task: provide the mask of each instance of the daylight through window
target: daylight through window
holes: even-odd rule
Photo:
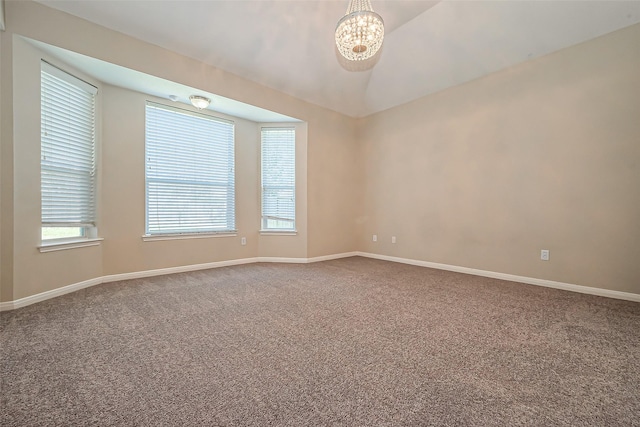
[[[93,86],[45,62],[42,62],[41,75],[41,202],[42,240],[77,238],[85,236],[88,228],[95,227],[95,194],[96,178],[95,155],[95,96],[98,90]]]
[[[232,122],[189,111],[148,102],[146,108],[146,235],[229,232],[235,231],[235,181],[234,158],[234,126]]]
[[[267,231],[271,230],[294,231],[295,227],[295,128],[263,128],[261,141],[262,191],[262,229]]]

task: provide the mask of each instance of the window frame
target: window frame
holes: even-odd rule
[[[260,189],[261,193],[260,198],[261,207],[260,228],[260,234],[283,235],[293,235],[297,234],[297,169],[296,165],[297,159],[296,147],[297,145],[297,130],[296,126],[287,124],[279,124],[276,126],[261,126],[260,156],[260,177],[261,185]],[[273,219],[278,220],[278,219],[265,214],[265,166],[264,162],[265,152],[265,140],[264,136],[265,132],[273,131],[284,130],[293,132],[292,151],[293,160],[291,173],[293,178],[293,184],[288,186],[286,185],[278,185],[279,188],[289,187],[293,196],[293,215],[291,228],[273,227],[268,227],[268,220]]]
[[[41,204],[40,243],[39,248],[44,253],[44,248],[59,247],[64,249],[67,244],[80,244],[72,247],[84,246],[87,242],[97,242],[103,239],[97,238],[97,202],[98,180],[98,141],[99,137],[98,126],[98,86],[88,82],[66,70],[41,58],[40,75],[40,166],[41,180],[40,178]],[[89,115],[83,118],[91,123],[88,129],[91,134],[90,146],[91,150],[91,167],[88,181],[91,187],[88,201],[89,205],[84,208],[89,212],[84,221],[72,222],[57,221],[45,223],[44,218],[44,192],[43,187],[44,171],[53,171],[56,166],[44,165],[46,157],[45,150],[50,153],[53,145],[51,141],[45,142],[45,137],[50,125],[48,122],[52,112],[45,112],[43,108],[46,102],[61,102],[46,96],[44,92],[45,80],[51,82],[57,80],[62,81],[61,86],[67,85],[73,87],[73,90],[81,91],[90,96],[90,108]],[[45,229],[69,229],[74,228],[79,229],[79,235],[45,238]],[[48,90],[55,90],[54,83]],[[64,154],[67,152],[63,149],[60,153]],[[70,138],[68,131],[65,138]],[[45,78],[44,73],[50,77]],[[54,107],[60,108],[60,104]]]
[[[143,241],[168,240],[195,238],[218,237],[236,235],[236,200],[235,157],[236,148],[235,127],[234,121],[200,111],[193,111],[189,109],[172,106],[152,101],[146,101],[145,106],[145,189],[145,229],[142,237]],[[230,169],[228,176],[229,180],[225,188],[229,188],[229,181],[232,186],[231,191],[227,191],[227,199],[232,201],[231,211],[226,211],[227,224],[232,225],[224,229],[217,229],[204,230],[200,229],[164,230],[150,229],[150,183],[162,178],[149,178],[150,157],[149,152],[149,116],[148,111],[150,107],[183,115],[231,126],[230,153],[226,154],[231,160],[227,165]]]

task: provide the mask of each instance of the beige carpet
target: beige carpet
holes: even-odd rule
[[[357,257],[307,265],[255,264],[101,285],[0,315],[0,426],[112,426],[420,426],[425,425],[640,426],[640,304]]]

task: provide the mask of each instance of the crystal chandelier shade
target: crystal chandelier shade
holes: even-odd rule
[[[384,24],[382,18],[378,14],[373,11],[370,0],[350,0],[350,4],[344,17],[338,22],[335,34],[335,38],[337,47],[342,56],[351,61],[362,61],[373,57],[378,51],[382,45],[384,36]]]

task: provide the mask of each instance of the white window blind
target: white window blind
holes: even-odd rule
[[[262,128],[261,136],[262,194],[262,230],[295,230],[295,128]]]
[[[148,102],[146,108],[146,229],[147,235],[222,232],[235,230],[235,182],[234,159],[234,123],[189,111]]]
[[[42,61],[41,76],[41,179],[42,223],[43,227],[86,227],[95,225],[95,96],[97,89],[93,86]]]

